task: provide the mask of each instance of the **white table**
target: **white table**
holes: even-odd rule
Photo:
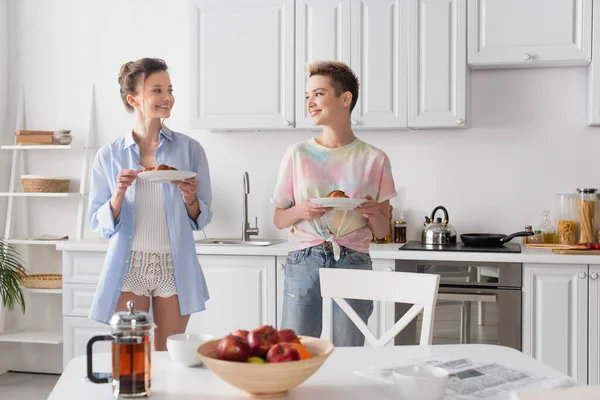
[[[554,378],[568,378],[567,376],[507,346],[473,345],[400,346],[376,348],[369,347],[347,348],[336,348],[324,365],[310,378],[302,384],[288,393],[287,399],[334,400],[370,400],[397,399],[393,386],[355,374],[354,371],[368,366],[381,366],[423,357],[465,357],[477,362],[497,362],[527,372],[541,374]],[[170,360],[166,352],[153,352],[152,357],[152,388],[151,399],[198,400],[249,399],[246,394],[223,381],[204,367],[188,368],[182,367]],[[86,356],[79,356],[70,361],[47,400],[112,400],[112,388],[110,384],[94,384],[86,378]],[[99,354],[94,357],[96,372],[110,371],[110,354]]]

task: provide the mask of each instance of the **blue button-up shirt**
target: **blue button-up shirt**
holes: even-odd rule
[[[89,316],[93,320],[108,323],[114,313],[124,279],[129,266],[131,250],[135,227],[135,182],[127,189],[120,214],[115,221],[110,206],[110,198],[115,190],[117,176],[122,169],[140,170],[140,152],[131,132],[125,136],[101,148],[95,157],[90,184],[89,217],[92,230],[101,237],[109,240],[109,246],[95,294]],[[166,183],[162,184],[164,196],[166,218],[181,314],[185,315],[204,310],[208,292],[204,276],[196,254],[192,230],[202,230],[212,219],[211,203],[212,197],[208,164],[203,147],[195,140],[185,135],[174,132],[163,126],[159,136],[160,144],[155,153],[156,164],[165,164],[181,170],[197,172],[198,183],[197,192],[201,213],[195,221],[188,216],[178,185]]]

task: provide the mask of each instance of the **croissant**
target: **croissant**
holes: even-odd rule
[[[141,172],[156,171],[173,170],[177,170],[177,169],[164,164],[160,164],[160,165],[153,167],[144,168]]]
[[[348,198],[344,192],[345,191],[338,190],[334,190],[327,195],[328,198]]]

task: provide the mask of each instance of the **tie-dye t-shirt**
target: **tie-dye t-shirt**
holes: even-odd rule
[[[313,138],[309,141],[291,146],[283,157],[272,202],[278,208],[287,209],[308,199],[326,197],[332,190],[342,190],[349,198],[363,198],[367,194],[377,201],[382,202],[396,196],[390,161],[384,152],[358,139],[347,145],[339,148],[329,148],[319,145]],[[302,220],[291,227],[292,249],[297,250],[314,246],[327,241],[344,246],[357,251],[368,253],[372,233],[367,224],[368,220],[359,212],[352,210],[330,210],[323,217],[310,220]]]

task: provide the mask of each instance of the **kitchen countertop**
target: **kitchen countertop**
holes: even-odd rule
[[[424,251],[399,251],[400,244],[391,243],[389,244],[371,244],[370,254],[373,259],[396,259],[462,261],[487,262],[512,262],[550,264],[600,264],[600,255],[563,255],[555,254],[549,249],[534,249],[522,247],[522,253],[484,253],[462,252]],[[219,245],[196,245],[197,254],[206,255],[249,255],[286,256],[289,250],[289,242],[285,242],[269,246]],[[58,251],[81,251],[104,252],[108,250],[108,241],[99,239],[91,239],[87,240],[67,240],[56,245]]]

